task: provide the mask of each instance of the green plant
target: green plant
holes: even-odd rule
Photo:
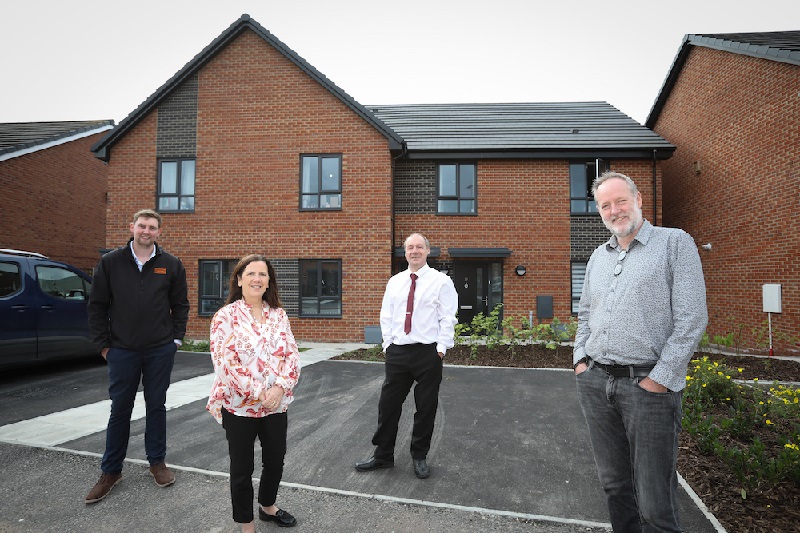
[[[182,344],[180,350],[184,351],[195,352],[210,352],[210,344],[208,340],[198,340],[184,339]]]
[[[761,349],[769,348],[770,344],[769,329],[769,324],[768,320],[764,320],[759,326],[753,327],[751,331],[752,333],[757,347]],[[772,329],[772,337],[773,343],[777,342],[781,342],[792,345],[800,342],[800,338],[792,336],[774,328]]]
[[[687,375],[687,384],[683,394],[683,429],[693,436],[701,453],[718,456],[729,466],[741,485],[740,490],[743,498],[767,484],[773,485],[782,482],[800,483],[800,391],[796,388],[776,384],[768,389],[758,384],[758,379],[751,385],[738,383],[736,378],[742,369],[733,370],[706,357],[691,361]]]

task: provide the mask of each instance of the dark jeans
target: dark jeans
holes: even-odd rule
[[[222,408],[222,421],[228,443],[230,462],[230,487],[234,521],[238,523],[248,523],[254,520],[253,505],[254,492],[252,482],[254,467],[254,444],[256,436],[260,439],[262,453],[262,468],[259,487],[258,501],[261,506],[270,506],[275,504],[280,481],[282,477],[286,444],[288,418],[286,413],[278,413],[259,418],[237,416]]]
[[[442,376],[443,363],[436,350],[436,344],[391,345],[386,349],[385,372],[385,380],[381,390],[379,405],[378,427],[371,442],[376,446],[375,457],[379,459],[394,460],[394,450],[403,404],[415,380],[414,394],[416,409],[414,420],[410,450],[413,459],[425,459],[429,450],[438,406],[438,394]]]
[[[678,484],[677,471],[678,438],[681,427],[681,392],[652,393],[641,388],[638,383],[644,378],[612,377],[598,367],[593,367],[576,376],[576,381],[580,404],[588,426],[591,444],[600,481],[605,491],[612,527],[615,532],[680,532],[677,497]]]
[[[173,341],[168,344],[145,351],[133,351],[110,347],[107,356],[109,383],[109,395],[112,402],[106,437],[106,448],[101,464],[101,470],[105,473],[115,474],[121,472],[128,446],[130,434],[130,422],[136,394],[141,380],[143,387],[146,406],[146,425],[144,442],[147,459],[151,465],[164,461],[166,454],[166,395],[174,362],[177,346]]]

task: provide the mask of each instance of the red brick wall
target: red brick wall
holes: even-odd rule
[[[433,246],[441,247],[442,254],[439,260],[448,260],[447,249],[453,247],[505,247],[512,250],[512,255],[504,259],[504,316],[528,317],[529,311],[535,311],[536,295],[553,295],[554,315],[563,321],[571,315],[569,166],[567,161],[545,160],[481,160],[477,166],[478,216],[397,215],[395,231],[395,246],[402,246],[404,240],[410,233],[419,232],[425,235]],[[625,173],[634,180],[643,194],[643,215],[653,221],[652,163],[648,161],[612,161],[613,170]],[[514,271],[517,265],[524,265],[527,271],[525,276],[517,276]]]
[[[41,253],[53,259],[64,261],[88,272],[92,271],[99,259],[99,251],[105,244],[105,197],[107,170],[106,164],[95,158],[89,148],[102,137],[104,132],[0,162],[0,188],[2,192],[2,220],[0,224],[0,248],[12,248]]]
[[[781,283],[783,291],[783,313],[773,315],[773,329],[796,337],[800,336],[800,200],[800,67],[793,65],[694,46],[657,122],[655,131],[678,147],[674,157],[664,163],[664,208],[668,224],[682,227],[696,238],[698,244],[712,243],[712,251],[701,250],[707,285],[710,320],[707,331],[713,336],[741,330],[743,347],[755,348],[752,328],[761,326],[767,315],[762,312],[762,284]],[[800,348],[784,344],[778,346],[780,354],[798,353]]]
[[[326,341],[363,340],[365,325],[376,325],[383,289],[391,271],[391,158],[386,139],[344,104],[252,32],[245,32],[204,66],[199,73],[197,151],[196,206],[194,214],[165,214],[161,245],[182,260],[188,272],[191,310],[187,338],[207,338],[210,318],[197,316],[198,259],[237,258],[256,251],[275,258],[304,259],[342,258],[343,277],[343,319],[292,319],[293,332],[298,339]],[[154,112],[139,124],[111,151],[107,246],[118,246],[129,237],[128,220],[137,209],[155,206],[156,176],[156,117]],[[306,212],[298,211],[299,157],[303,153],[342,153],[342,211]]]

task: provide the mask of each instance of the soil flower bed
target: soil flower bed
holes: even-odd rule
[[[800,417],[797,385],[800,381],[800,362],[772,357],[738,356],[713,353],[698,353],[690,366],[684,401],[684,430],[681,434],[678,471],[722,524],[730,532],[756,532],[797,531],[800,523]],[[572,350],[569,345],[549,350],[539,343],[512,346],[501,345],[491,348],[460,345],[447,351],[446,364],[530,368],[572,368]],[[350,351],[334,359],[383,361],[379,348]],[[787,386],[774,385],[774,381],[789,382]]]

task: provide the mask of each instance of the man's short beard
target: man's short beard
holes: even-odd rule
[[[617,230],[611,222],[606,222],[604,219],[604,224],[610,232],[618,238],[624,238],[636,231],[642,222],[642,211],[639,209],[635,209],[630,220],[630,224],[621,230]]]

